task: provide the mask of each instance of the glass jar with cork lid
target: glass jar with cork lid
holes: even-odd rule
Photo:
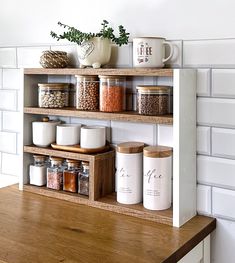
[[[139,114],[146,115],[162,115],[169,114],[170,102],[170,87],[168,86],[160,86],[146,85],[136,86],[137,90],[137,110]]]
[[[89,175],[90,171],[89,166],[89,162],[82,161],[81,165],[81,169],[82,169],[79,175],[78,186],[78,193],[84,195],[89,195]]]
[[[47,187],[51,189],[58,190],[62,190],[63,186],[63,168],[62,164],[63,162],[63,158],[55,157],[50,157],[50,161],[51,163],[50,167],[47,168]]]
[[[80,165],[80,161],[76,160],[68,159],[66,160],[67,166],[63,172],[63,190],[66,191],[77,193],[78,191],[78,179],[80,168],[79,170]]]
[[[46,156],[42,155],[33,155],[34,160],[34,164],[31,164],[29,168],[29,183],[33,185],[40,186],[46,185],[47,179],[46,181],[47,169]]]
[[[126,109],[126,78],[122,76],[99,76],[100,80],[100,111],[107,112],[118,112],[125,111]]]

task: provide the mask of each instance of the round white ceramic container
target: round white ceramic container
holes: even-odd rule
[[[79,124],[61,124],[56,126],[56,143],[59,145],[74,145],[79,144],[80,140],[80,133],[81,125]]]
[[[40,147],[46,147],[55,142],[56,140],[56,125],[60,124],[60,121],[34,121],[36,122],[32,122],[33,144]]]
[[[81,127],[80,144],[81,149],[82,148],[89,149],[94,149],[104,147],[106,143],[106,127],[102,126],[83,126],[85,127]]]

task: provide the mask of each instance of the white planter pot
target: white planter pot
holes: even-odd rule
[[[78,45],[78,56],[80,64],[80,67],[83,68],[87,66],[91,66],[94,68],[99,68],[103,65],[107,64],[109,62],[111,55],[111,40],[106,38],[95,37],[87,41],[83,42],[81,45]]]

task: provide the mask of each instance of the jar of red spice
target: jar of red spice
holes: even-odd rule
[[[125,111],[126,109],[126,78],[122,76],[99,76],[100,80],[100,111],[107,112],[118,112]]]

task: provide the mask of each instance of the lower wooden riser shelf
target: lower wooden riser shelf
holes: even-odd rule
[[[114,193],[106,196],[96,201],[89,200],[87,196],[80,195],[75,193],[71,193],[63,191],[58,191],[50,189],[46,187],[40,187],[27,184],[28,185],[24,185],[23,190],[26,191],[45,196],[59,199],[80,204],[86,205],[106,210],[143,219],[165,224],[173,226],[173,209],[171,208],[166,210],[158,211],[153,211],[145,209],[142,204],[130,205],[125,205],[121,204],[116,201],[116,194]]]

